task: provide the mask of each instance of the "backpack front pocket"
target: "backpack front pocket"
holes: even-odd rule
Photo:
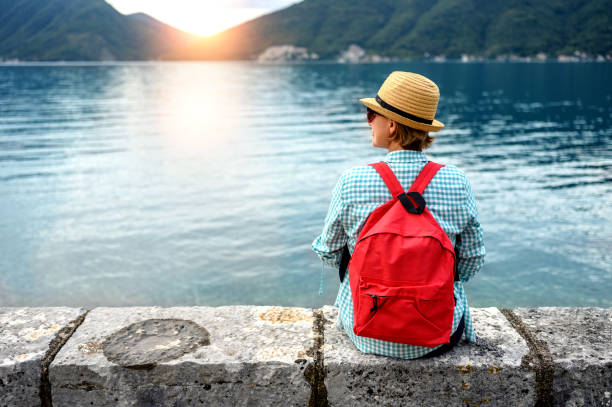
[[[359,286],[358,302],[355,306],[354,323],[354,331],[356,335],[388,341],[421,346],[432,347],[449,342],[452,325],[452,318],[448,322],[448,318],[442,319],[440,317],[448,314],[449,301],[440,301],[447,295],[440,285],[424,285],[414,282],[390,282],[381,280],[369,279],[362,277]],[[452,294],[450,306],[452,306]]]

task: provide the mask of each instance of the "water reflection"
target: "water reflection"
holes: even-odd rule
[[[488,249],[487,266],[468,287],[472,305],[611,305],[612,275],[607,247],[612,245],[611,219],[612,115],[608,64],[469,64],[264,65],[241,63],[176,63],[73,66],[0,67],[0,212],[0,248],[0,294],[0,305],[274,304],[316,306],[334,301],[337,276],[332,270],[326,275],[324,296],[317,296],[320,266],[309,245],[320,231],[333,185],[344,168],[380,160],[385,154],[369,147],[370,135],[359,98],[374,95],[389,72],[398,69],[423,73],[438,82],[442,95],[438,116],[447,126],[429,152],[432,159],[459,166],[467,172],[478,196]]]

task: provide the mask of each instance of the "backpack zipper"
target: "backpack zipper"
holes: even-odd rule
[[[377,299],[382,298],[387,298],[390,296],[380,296],[372,294],[366,294],[371,297],[372,297],[373,303],[373,305],[371,309],[370,308],[370,313],[375,313],[384,302],[385,301],[381,301],[380,305]]]
[[[375,295],[369,294],[369,296],[371,296],[373,301],[373,305],[371,309],[370,308],[370,313],[374,313],[377,311],[378,307],[378,297]]]

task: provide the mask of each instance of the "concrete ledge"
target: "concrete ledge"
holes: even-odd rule
[[[462,342],[453,352],[436,358],[410,361],[360,354],[335,324],[337,309],[326,306],[319,310],[296,308],[232,306],[228,307],[183,307],[97,308],[87,313],[82,309],[60,308],[0,308],[0,406],[133,406],[262,405],[302,406],[389,405],[428,405],[610,406],[612,384],[612,310],[595,308],[547,308],[500,310],[494,308],[472,309],[479,341],[475,344]]]
[[[590,308],[548,308],[519,308],[513,311],[528,328],[537,340],[546,345],[552,361],[551,388],[556,405],[565,406],[611,406],[612,378],[612,309]]]
[[[314,360],[308,354],[313,346],[312,310],[271,307],[254,307],[237,306],[213,308],[205,307],[181,308],[95,308],[57,356],[50,369],[50,376],[54,406],[92,405],[97,406],[135,405],[216,405],[237,406],[259,404],[305,406],[309,401],[310,387],[304,377],[305,366]],[[179,325],[191,321],[208,332],[209,338],[205,343],[195,344],[193,335],[181,335]],[[156,329],[137,324],[131,341],[129,336],[111,336],[120,329],[136,323],[154,319],[160,321]],[[108,349],[121,345],[126,342],[125,352],[115,352],[113,361],[109,360]]]
[[[479,342],[475,344],[461,343],[452,352],[435,358],[419,360],[402,360],[372,355],[362,355],[352,344],[345,333],[334,326],[338,310],[332,307],[323,307],[326,321],[324,353],[325,357],[326,381],[330,404],[335,406],[374,405],[404,405],[427,406],[472,405],[531,406],[535,404],[536,384],[534,371],[522,366],[522,358],[530,352],[522,336],[515,332],[504,316],[496,308],[472,309]]]
[[[52,354],[59,349],[63,335],[67,335],[77,326],[72,323],[85,313],[85,309],[63,308],[0,308],[0,406],[33,406],[41,404],[41,398],[45,398],[46,389],[41,389],[41,384],[46,384],[46,376],[42,377],[43,369],[49,367],[45,357]]]

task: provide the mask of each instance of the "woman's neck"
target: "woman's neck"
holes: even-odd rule
[[[402,146],[397,142],[395,141],[393,141],[389,143],[388,148],[388,152],[391,152],[399,150],[403,150]]]
[[[412,151],[421,152],[422,150],[405,149],[400,146],[402,145],[396,144],[392,145],[389,145],[388,148],[388,153],[399,150],[408,151]]]

